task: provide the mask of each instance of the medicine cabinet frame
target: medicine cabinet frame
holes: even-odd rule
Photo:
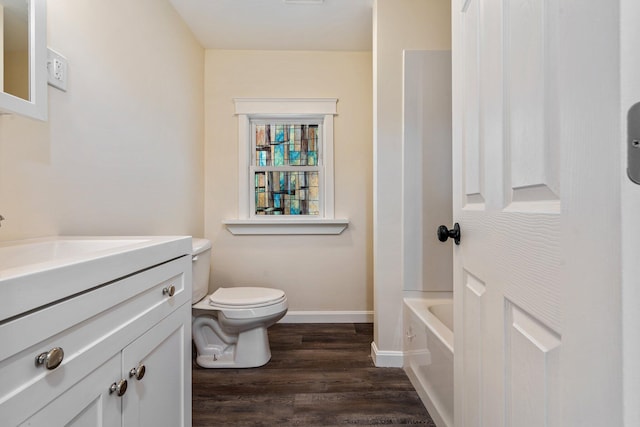
[[[0,90],[0,113],[13,113],[43,121],[47,120],[48,113],[47,82],[47,57],[46,34],[46,0],[26,0],[28,5],[28,32],[29,38],[28,43],[29,71],[29,101]]]

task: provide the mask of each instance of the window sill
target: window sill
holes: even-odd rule
[[[348,227],[348,219],[279,219],[262,219],[228,220],[222,222],[230,232],[235,235],[339,235]]]

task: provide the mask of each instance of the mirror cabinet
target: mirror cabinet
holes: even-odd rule
[[[0,35],[0,49],[2,49],[0,73],[0,112],[17,114],[41,120],[47,120],[47,59],[46,36],[46,0],[0,0],[0,24],[2,28]]]

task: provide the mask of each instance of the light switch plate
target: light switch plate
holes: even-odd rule
[[[47,47],[47,52],[48,56],[47,60],[48,84],[63,91],[67,91],[68,69],[68,63],[66,58],[57,52]]]

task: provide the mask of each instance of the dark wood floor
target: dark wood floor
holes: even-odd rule
[[[250,369],[202,369],[193,364],[193,426],[325,426],[348,425],[397,425],[418,424],[435,426],[402,369],[396,368],[375,368],[371,360],[370,345],[372,338],[372,324],[277,324],[269,329],[272,359],[265,367]]]

